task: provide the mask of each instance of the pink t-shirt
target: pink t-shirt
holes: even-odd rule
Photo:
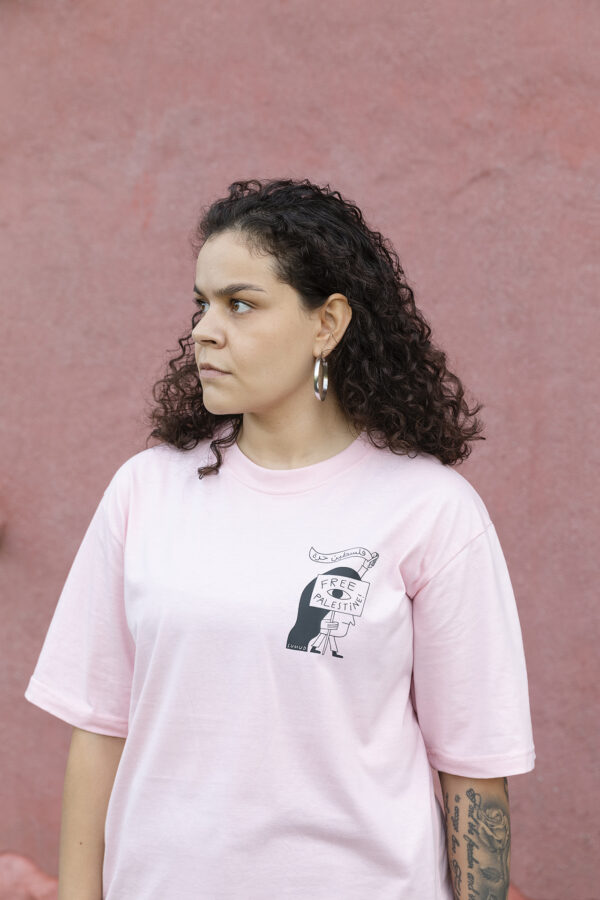
[[[430,768],[472,777],[501,777],[532,770],[535,760],[522,639],[513,590],[497,535],[481,497],[462,475],[427,454],[411,458],[373,447],[363,434],[339,454],[304,468],[276,470],[254,464],[235,444],[224,450],[220,473],[198,479],[197,467],[214,459],[207,439],[188,452],[160,444],[134,455],[117,470],[100,501],[69,572],[25,696],[31,702],[71,724],[93,732],[127,737],[107,810],[103,879],[105,900],[332,900],[452,900],[442,816]]]

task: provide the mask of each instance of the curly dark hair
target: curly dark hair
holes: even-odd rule
[[[396,252],[388,239],[368,227],[359,208],[328,185],[320,187],[307,180],[250,180],[231,183],[228,195],[203,208],[190,242],[196,256],[207,239],[228,229],[242,233],[249,247],[273,255],[276,277],[296,289],[306,310],[317,310],[333,292],[345,294],[353,314],[342,338],[328,356],[330,386],[347,418],[359,432],[364,430],[374,447],[387,447],[394,453],[414,456],[421,451],[435,456],[446,465],[457,465],[470,455],[472,440],[481,440],[482,423],[475,417],[483,405],[468,409],[461,380],[447,369],[445,353],[430,341],[431,328],[418,308]],[[200,478],[218,470],[223,460],[219,448],[229,446],[236,441],[243,419],[243,414],[215,415],[204,408],[202,387],[195,359],[192,331],[202,311],[197,309],[192,318],[192,327],[178,342],[181,353],[169,361],[166,375],[152,387],[156,405],[148,415],[153,437],[185,451],[194,448],[201,439],[214,438],[210,445],[217,463],[197,469]]]

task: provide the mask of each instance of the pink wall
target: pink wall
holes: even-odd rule
[[[169,353],[190,319],[193,260],[186,240],[201,204],[218,196],[236,178],[293,176],[328,182],[361,205],[369,221],[394,241],[420,304],[463,380],[483,403],[488,436],[461,470],[483,495],[502,540],[516,592],[528,665],[537,762],[534,772],[510,779],[513,836],[512,879],[526,894],[545,900],[588,900],[600,896],[592,849],[597,842],[598,735],[592,724],[597,672],[598,523],[592,520],[599,467],[596,369],[598,244],[591,204],[598,170],[599,107],[597,57],[600,8],[592,2],[535,0],[364,2],[193,0],[128,0],[113,4],[87,0],[5,0],[0,7],[3,52],[0,61],[2,192],[2,416],[4,433],[0,493],[6,524],[2,545],[3,678],[2,809],[0,849],[28,856],[50,875],[56,875],[61,793],[70,728],[22,698],[68,568],[106,484],[122,461],[144,447],[143,407]]]

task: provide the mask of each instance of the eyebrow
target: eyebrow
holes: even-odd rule
[[[248,290],[257,291],[265,293],[265,289],[249,283],[243,283],[233,283],[221,288],[215,289],[214,294],[218,297],[224,297],[242,290]],[[194,284],[194,292],[204,297],[203,292]]]

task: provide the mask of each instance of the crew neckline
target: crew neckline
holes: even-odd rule
[[[230,445],[225,452],[226,465],[234,476],[247,485],[265,493],[293,493],[307,491],[323,484],[336,475],[344,473],[367,455],[370,445],[365,430],[346,448],[334,455],[318,462],[302,467],[287,469],[274,469],[262,466],[254,462],[242,452],[237,443]]]

